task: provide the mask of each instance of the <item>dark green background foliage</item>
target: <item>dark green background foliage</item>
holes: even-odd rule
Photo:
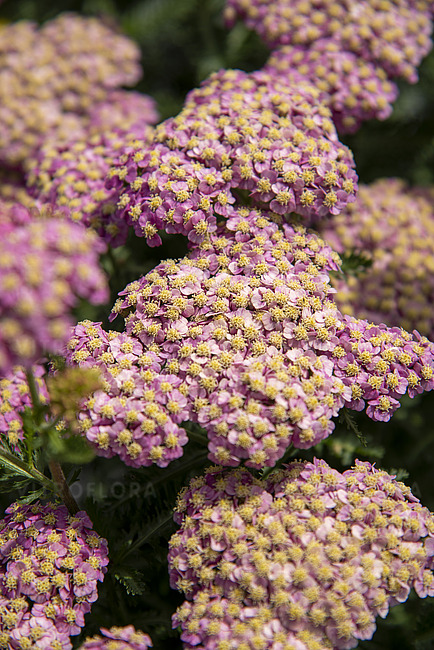
[[[100,626],[133,624],[152,635],[156,649],[181,648],[176,631],[171,631],[170,616],[183,598],[170,590],[167,572],[167,540],[175,529],[171,516],[177,492],[194,475],[200,473],[207,463],[205,446],[190,441],[183,457],[166,468],[131,470],[115,460],[95,459],[83,468],[74,489],[80,505],[87,510],[97,530],[109,540],[112,564],[88,621],[86,633],[96,633]],[[88,15],[98,15],[119,26],[141,45],[144,75],[137,89],[156,97],[162,118],[178,113],[187,92],[214,70],[231,67],[253,70],[262,66],[269,53],[257,37],[239,23],[230,32],[224,28],[222,17],[223,0],[11,0],[5,0],[0,9],[0,18],[3,22],[30,19],[41,22],[54,17],[63,11],[75,11]],[[426,506],[434,510],[434,396],[429,395],[406,400],[389,423],[374,423],[362,414],[345,414],[336,423],[335,433],[314,449],[299,453],[301,458],[323,457],[341,471],[351,465],[355,458],[366,459],[404,479]],[[420,82],[414,86],[403,83],[393,115],[385,122],[366,123],[356,135],[342,139],[353,149],[361,182],[370,182],[380,177],[401,176],[413,184],[434,185],[434,54],[425,60],[420,69]],[[373,641],[361,643],[359,647],[374,650],[428,650],[434,647],[434,602],[411,597],[407,603],[393,609],[385,621],[380,621]],[[127,283],[152,268],[161,259],[183,255],[187,247],[181,237],[166,237],[162,248],[152,250],[132,235],[128,243],[105,257],[103,264],[112,277],[113,298]],[[108,311],[82,305],[77,316],[106,321]],[[5,508],[15,495],[2,495],[2,504]],[[17,485],[22,498],[32,486]],[[71,477],[77,474],[77,466],[65,466]]]

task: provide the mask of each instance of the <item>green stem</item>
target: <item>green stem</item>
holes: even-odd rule
[[[40,425],[42,421],[41,404],[39,397],[39,394],[35,378],[32,369],[28,369],[26,372],[26,376],[30,392],[33,407],[35,414],[36,423]]]
[[[33,467],[28,467],[21,461],[7,454],[8,458],[2,460],[16,471],[26,476],[31,477],[43,484],[48,489],[58,494],[62,499],[71,514],[77,513],[80,509],[70,491],[60,464],[53,459],[48,462],[53,481],[51,481],[41,473]],[[27,369],[26,375],[31,397],[35,422],[39,428],[41,433],[47,433],[54,428],[59,418],[54,421],[44,422],[44,417],[43,406],[40,401],[38,389],[34,375],[31,369]]]
[[[0,464],[2,464],[14,472],[31,480],[34,480],[41,484],[44,488],[52,492],[56,492],[56,486],[50,479],[33,467],[29,466],[20,459],[11,454],[4,449],[0,449]]]
[[[49,467],[55,484],[57,488],[58,493],[67,507],[69,512],[73,515],[79,511],[79,508],[74,498],[71,493],[62,469],[59,463],[54,460],[49,460]]]

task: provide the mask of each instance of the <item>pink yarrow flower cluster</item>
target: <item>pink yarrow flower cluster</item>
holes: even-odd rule
[[[432,1],[403,0],[393,1],[371,0],[336,2],[332,0],[281,0],[271,3],[267,0],[228,0],[226,14],[229,25],[238,16],[260,35],[273,51],[265,70],[287,84],[296,85],[301,77],[312,83],[323,92],[323,101],[331,110],[338,132],[355,132],[366,119],[386,119],[392,111],[392,103],[398,96],[398,86],[392,81],[396,77],[402,77],[413,84],[418,80],[417,67],[432,47]]]
[[[46,351],[58,353],[68,338],[71,321],[69,312],[78,302],[79,298],[84,298],[93,303],[105,302],[108,296],[106,280],[98,265],[98,256],[106,248],[97,236],[80,225],[53,218],[47,219],[19,205],[9,207],[0,203],[0,375],[8,374],[17,363],[27,367],[41,358]]]
[[[161,244],[159,230],[187,235],[191,242],[198,243],[215,230],[216,215],[226,216],[241,191],[246,193],[254,206],[269,208],[280,215],[288,215],[294,212],[314,220],[336,214],[349,202],[353,201],[358,184],[351,153],[338,139],[327,108],[319,102],[319,90],[303,82],[294,88],[261,70],[250,74],[235,70],[217,72],[188,95],[183,109],[177,117],[167,120],[157,127],[153,148],[138,146],[121,157],[111,171],[109,187],[116,187],[120,195],[118,206],[120,216],[133,226],[137,235],[145,237],[151,246]]]
[[[354,275],[333,280],[337,290],[336,301],[343,313],[369,319],[376,323],[385,322],[390,325],[401,326],[409,330],[415,328],[430,338],[434,338],[434,318],[432,306],[434,299],[434,214],[432,198],[417,188],[408,189],[399,179],[382,179],[372,184],[361,186],[356,202],[344,210],[333,222],[321,228],[322,234],[339,253],[355,253],[363,255],[371,264]]]
[[[125,133],[133,132],[139,134],[141,128],[145,133],[148,126],[157,123],[159,119],[159,115],[155,100],[149,96],[136,91],[114,90],[107,95],[105,100],[89,107],[88,116],[88,127],[91,135],[99,134],[106,131],[118,130]]]
[[[262,650],[291,647],[299,650],[348,649],[356,647],[359,641],[370,639],[376,630],[376,616],[385,617],[391,607],[406,600],[412,588],[422,598],[434,595],[434,516],[414,497],[409,488],[387,473],[361,461],[341,474],[321,460],[295,462],[271,474],[268,480],[255,479],[246,469],[225,471],[218,467],[209,468],[204,476],[194,479],[179,496],[174,518],[181,528],[170,540],[169,562],[171,586],[184,593],[187,599],[172,618],[174,627],[180,625],[185,649],[220,650]]]
[[[285,44],[313,48],[319,39],[331,38],[338,43],[342,51],[353,52],[366,61],[381,66],[390,77],[401,77],[411,82],[417,81],[416,68],[432,47],[431,41],[433,8],[431,0],[346,0],[340,3],[333,0],[279,0],[271,2],[267,0],[228,0],[225,14],[230,25],[237,15],[244,20],[249,28],[254,29],[272,50]]]
[[[27,191],[33,196],[34,204],[44,210],[48,208],[59,210],[68,218],[76,222],[80,222],[96,230],[101,237],[113,246],[124,245],[128,232],[128,223],[114,214],[119,196],[115,190],[106,188],[107,174],[115,159],[130,146],[146,148],[151,140],[153,131],[150,125],[157,121],[158,117],[154,100],[137,92],[115,90],[110,92],[105,100],[89,108],[87,118],[83,119],[81,130],[63,137],[49,138],[37,152],[35,158],[25,161]]]
[[[97,102],[106,101],[112,90],[124,85],[134,85],[141,76],[139,48],[127,38],[115,32],[97,19],[65,13],[39,28],[34,23],[27,21],[2,26],[0,33],[0,158],[4,163],[14,165],[22,163],[35,152],[48,135],[69,135],[73,130],[81,131],[81,119]]]
[[[418,335],[342,316],[336,307],[329,281],[329,271],[338,269],[339,259],[317,236],[301,227],[279,226],[262,214],[242,208],[233,212],[226,224],[219,226],[216,233],[180,262],[166,261],[121,293],[112,313],[125,316],[126,334],[112,336],[131,352],[130,361],[123,362],[135,378],[129,389],[142,400],[137,415],[129,416],[130,402],[122,383],[128,376],[107,349],[107,336],[98,325],[85,324],[70,341],[69,363],[99,366],[107,380],[106,391],[97,393],[80,414],[83,430],[101,455],[121,454],[118,436],[130,416],[133,420],[124,435],[128,445],[134,440],[148,448],[154,439],[143,436],[143,414],[165,412],[171,421],[178,409],[178,423],[189,419],[207,430],[210,459],[222,465],[238,465],[242,460],[252,467],[273,466],[290,444],[300,448],[309,448],[328,436],[334,428],[332,419],[345,404],[358,410],[366,407],[369,417],[382,421],[390,419],[404,393],[414,394],[433,388],[434,346]],[[157,386],[155,372],[142,373],[136,380],[143,353],[152,370],[167,378],[167,391],[178,391],[170,408],[163,391]],[[148,431],[155,433],[158,421]],[[111,411],[103,409],[106,403],[111,405]],[[118,399],[123,391],[124,402]]]
[[[132,625],[125,627],[112,627],[109,629],[101,628],[101,632],[102,636],[96,635],[91,638],[87,638],[82,646],[80,646],[80,650],[145,650],[153,645],[149,636],[140,631],[136,631]]]
[[[123,109],[123,104],[128,102],[124,96],[131,94],[125,92],[121,102],[113,104],[113,113],[111,114],[112,105],[105,104],[102,113],[95,112],[92,123],[85,131],[84,135],[76,136],[63,140],[49,140],[39,151],[36,159],[27,162],[26,182],[30,193],[34,196],[35,204],[46,210],[48,206],[62,213],[65,218],[92,228],[110,245],[117,246],[124,244],[128,233],[128,223],[116,214],[116,205],[119,197],[116,190],[106,188],[107,174],[119,152],[128,150],[128,142],[133,146],[147,147],[152,137],[152,131],[140,110],[142,100],[137,97],[123,119],[123,126],[117,125]],[[143,103],[148,106],[148,98],[144,97]]]
[[[186,386],[178,376],[165,367],[164,360],[149,346],[143,344],[140,339],[116,332],[105,332],[99,323],[84,321],[74,328],[73,335],[68,344],[67,361],[81,366],[100,368],[105,382],[105,387],[86,402],[79,416],[81,430],[100,456],[109,457],[118,456],[127,464],[135,467],[156,465],[164,467],[183,454],[182,448],[188,441],[186,433],[179,425],[188,418]]]
[[[391,115],[392,105],[399,93],[397,85],[388,79],[386,72],[374,62],[366,61],[362,56],[343,50],[335,39],[322,39],[315,42],[314,46],[304,47],[288,45],[273,51],[264,69],[270,73],[281,77],[294,83],[300,78],[306,79],[322,91],[322,100],[331,109],[333,121],[339,133],[352,133],[358,130],[364,120],[375,119],[383,120]]]
[[[91,605],[97,598],[97,583],[103,579],[108,559],[106,541],[95,533],[91,522],[84,511],[69,516],[66,506],[36,503],[31,505],[12,504],[6,511],[6,517],[0,521],[0,639],[1,647],[17,650],[68,650],[72,647],[68,637],[79,634],[84,624],[84,615],[90,611]]]
[[[412,334],[401,328],[395,327],[391,328],[384,324],[377,325],[365,320],[344,316],[341,321],[337,335],[339,343],[331,352],[330,356],[334,361],[334,371],[336,376],[341,378],[345,385],[351,388],[351,399],[347,407],[357,410],[365,409],[368,416],[375,421],[388,421],[399,406],[401,397],[407,393],[412,399],[415,395],[434,389],[434,344],[415,330]]]

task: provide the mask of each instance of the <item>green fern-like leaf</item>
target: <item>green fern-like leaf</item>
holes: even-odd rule
[[[115,579],[124,587],[128,595],[136,596],[141,595],[146,591],[146,586],[143,575],[142,573],[132,568],[128,569],[127,568],[123,569],[118,569],[114,574]]]
[[[17,501],[18,503],[28,505],[41,498],[45,495],[46,491],[45,488],[39,488],[39,489],[28,492],[25,496],[18,498]]]
[[[347,408],[343,408],[340,412],[339,416],[339,420],[345,424],[348,430],[353,432],[357,437],[360,442],[363,446],[363,447],[367,447],[367,440],[360,430],[353,415],[349,411]]]

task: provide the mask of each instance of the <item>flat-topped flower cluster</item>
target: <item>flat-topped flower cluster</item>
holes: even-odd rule
[[[68,345],[69,350],[68,361],[86,367],[96,367],[101,370],[104,381],[104,390],[98,392],[86,402],[79,416],[81,430],[88,440],[96,447],[98,454],[107,457],[119,456],[126,464],[136,466],[148,466],[155,463],[163,467],[183,454],[182,448],[188,441],[187,434],[179,424],[188,419],[186,392],[187,386],[164,366],[164,361],[138,339],[123,333],[104,331],[99,323],[84,321],[74,328],[73,336]]]
[[[400,179],[381,179],[370,185],[361,185],[356,202],[350,205],[330,223],[320,226],[322,235],[338,253],[360,253],[372,264],[355,275],[336,279],[333,283],[337,290],[336,301],[341,310],[345,313],[368,319],[376,323],[385,322],[411,330],[415,328],[427,337],[434,338],[434,316],[432,306],[434,299],[434,214],[432,197],[427,189],[415,187],[408,189]]]
[[[103,456],[119,455],[128,465],[146,465],[155,462],[163,466],[182,453],[186,438],[179,426],[185,419],[199,423],[208,432],[210,459],[221,464],[235,466],[244,460],[249,467],[273,466],[290,444],[300,448],[311,447],[329,435],[334,427],[332,419],[345,404],[360,411],[367,405],[367,414],[375,420],[389,420],[403,394],[431,390],[434,384],[433,344],[419,335],[342,316],[334,304],[328,273],[339,266],[339,258],[313,232],[284,224],[281,228],[264,214],[240,208],[211,237],[180,262],[165,261],[141,279],[128,285],[114,306],[113,317],[120,313],[125,317],[125,333],[104,332],[99,324],[87,322],[78,325],[68,346],[69,363],[99,367],[107,384],[87,404],[80,415],[83,432]]]
[[[302,82],[294,89],[262,71],[248,74],[237,70],[217,72],[188,95],[183,109],[178,116],[165,121],[157,127],[153,146],[144,149],[139,145],[123,156],[111,171],[111,186],[119,188],[119,216],[133,226],[137,235],[145,237],[151,246],[161,244],[159,230],[187,235],[191,242],[198,243],[215,229],[216,215],[226,216],[241,190],[247,191],[252,206],[269,209],[276,213],[288,215],[295,212],[313,220],[337,213],[349,202],[353,201],[358,184],[351,153],[338,139],[327,108],[318,101],[319,91],[314,87]]]
[[[135,85],[141,76],[140,52],[135,43],[106,26],[99,20],[68,13],[64,13],[40,27],[28,20],[0,27],[0,160],[5,164],[11,165],[22,164],[26,158],[32,155],[50,134],[69,136],[74,129],[79,132],[82,127],[82,119],[97,102],[106,102],[112,90],[125,85]]]
[[[226,8],[227,23],[232,25],[236,17],[240,17],[248,27],[256,31],[273,52],[266,67],[268,72],[294,84],[301,78],[312,83],[323,92],[323,101],[332,110],[334,122],[340,132],[355,132],[366,119],[386,119],[392,111],[391,104],[398,96],[398,88],[392,79],[400,77],[413,84],[418,80],[417,67],[432,47],[431,42],[433,5],[429,0],[346,0],[342,3],[331,0],[228,0]]]
[[[8,375],[16,364],[28,366],[40,360],[46,351],[60,352],[67,339],[72,320],[69,312],[82,297],[93,303],[105,302],[109,296],[105,277],[99,266],[99,255],[105,248],[103,242],[93,233],[82,226],[62,219],[41,215],[18,204],[11,206],[0,203],[0,375]]]
[[[370,119],[384,120],[393,112],[392,104],[399,95],[398,86],[390,80],[382,67],[367,60],[362,56],[343,50],[337,40],[324,38],[314,42],[314,46],[305,47],[283,46],[273,51],[264,69],[270,74],[291,79],[295,85],[301,80],[308,81],[321,91],[321,100],[331,111],[333,121],[339,133],[352,133],[358,130],[363,122]]]
[[[27,191],[34,197],[34,203],[42,210],[50,206],[62,213],[66,218],[75,222],[80,222],[96,231],[100,237],[114,247],[125,243],[130,225],[115,212],[119,196],[115,189],[106,187],[107,175],[115,159],[131,147],[146,149],[152,137],[147,115],[141,109],[142,104],[148,105],[148,97],[138,95],[129,112],[118,121],[123,123],[116,125],[117,117],[121,118],[125,97],[121,96],[119,103],[113,102],[104,107],[113,109],[113,113],[103,111],[95,114],[97,120],[95,126],[87,128],[85,133],[67,138],[49,141],[39,150],[36,158],[27,162],[28,172],[26,176]],[[110,129],[111,122],[115,124],[114,129]]]
[[[93,228],[108,241],[118,245],[125,242],[128,225],[112,217],[117,199],[105,186],[107,173],[118,153],[131,140],[140,139],[143,147],[150,136],[150,127],[158,118],[154,100],[143,94],[121,90],[121,86],[135,84],[143,73],[139,64],[140,52],[136,44],[94,18],[86,18],[70,13],[65,13],[40,27],[26,20],[0,28],[0,162],[3,166],[3,184],[8,185],[17,170],[21,173],[20,183],[28,190],[15,194],[15,199],[42,210],[51,207],[73,221],[80,221]]]
[[[433,8],[431,0],[346,0],[339,2],[332,0],[279,0],[271,2],[267,0],[227,0],[227,19],[232,20],[237,14],[244,19],[249,27],[257,31],[263,40],[273,49],[283,45],[310,46],[323,38],[331,38],[341,45],[342,50],[355,53],[367,61],[378,62],[390,76],[399,76],[413,82],[417,80],[416,67],[433,46],[431,41]]]
[[[434,517],[411,493],[409,488],[385,472],[361,462],[341,474],[319,459],[312,462],[295,462],[271,474],[268,480],[255,479],[246,469],[226,471],[219,467],[210,468],[181,492],[174,516],[181,529],[170,540],[169,562],[171,586],[185,593],[187,599],[174,616],[173,626],[181,625],[184,647],[212,650],[261,650],[279,648],[302,650],[347,649],[356,647],[359,640],[372,638],[376,616],[385,617],[391,607],[406,600],[412,587],[421,598],[434,594]]]
[[[79,634],[84,624],[84,615],[90,611],[91,605],[97,598],[97,583],[103,579],[108,561],[106,541],[97,535],[88,516],[82,511],[70,516],[66,507],[52,504],[37,503],[30,505],[13,504],[6,511],[6,517],[0,521],[0,647],[16,650],[68,650],[72,647],[69,639],[71,635]]]

